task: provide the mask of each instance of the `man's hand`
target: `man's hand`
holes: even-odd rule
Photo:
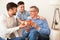
[[[24,27],[26,32],[29,32],[31,27],[31,20],[26,20],[25,23],[26,26]]]
[[[21,21],[21,24],[24,24],[25,21]]]
[[[32,27],[33,27],[38,30],[42,29],[34,22],[32,22]]]
[[[32,25],[32,21],[30,20],[26,20],[27,24],[29,24],[31,26]]]
[[[26,21],[27,23],[28,24],[32,27],[37,28],[35,29],[40,30],[40,28],[36,23],[31,21],[32,20],[28,20]]]
[[[18,26],[20,29],[25,27],[26,25],[21,24]]]

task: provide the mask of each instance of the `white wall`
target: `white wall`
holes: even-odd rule
[[[40,15],[46,18],[48,22],[50,27],[51,27],[52,20],[53,16],[53,7],[50,7],[49,4],[49,0],[21,0],[24,1],[25,3],[26,10],[29,10],[29,7],[33,5],[37,6],[40,10],[39,15]],[[15,2],[16,3],[20,1],[20,0],[0,0],[0,14],[5,13],[6,13],[6,4],[9,2]]]

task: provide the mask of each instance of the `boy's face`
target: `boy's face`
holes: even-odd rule
[[[24,4],[18,6],[20,12],[24,12],[25,6],[24,8]]]

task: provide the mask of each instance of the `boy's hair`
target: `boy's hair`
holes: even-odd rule
[[[23,4],[24,6],[24,2],[23,1],[19,1],[18,4],[18,6]]]
[[[9,2],[6,6],[6,7],[9,12],[9,9],[13,9],[15,6],[17,9],[17,4],[13,3],[14,2]]]

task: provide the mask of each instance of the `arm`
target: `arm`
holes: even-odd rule
[[[10,28],[5,31],[6,33],[4,34],[10,34],[18,30],[20,28],[18,27],[13,27],[15,28]]]
[[[48,24],[46,20],[43,20],[43,22],[40,26],[40,20],[35,23],[34,21],[33,26],[33,27],[37,29],[40,34],[44,34],[49,35],[50,34],[50,30]]]
[[[21,23],[24,22],[19,18],[17,18],[17,21]]]
[[[20,23],[22,23],[25,22],[20,19],[20,14],[18,12],[16,15],[16,20]]]
[[[4,30],[2,32],[5,34],[12,34],[10,33],[14,32],[19,29],[19,27],[9,28],[8,30],[7,26],[7,22],[1,21],[0,20],[0,24],[1,30]]]
[[[14,32],[20,28],[23,28],[25,26],[23,25],[22,24],[17,27],[11,28],[8,29],[7,26],[8,26],[7,23],[7,19],[6,19],[2,17],[0,17],[0,29],[2,32],[3,33],[6,35],[7,34],[12,34],[10,33]]]
[[[46,20],[43,20],[43,24],[41,29],[37,31],[39,31],[39,33],[49,35],[50,34],[50,30],[48,24]]]
[[[15,31],[19,29],[19,27],[16,27],[8,29],[7,26],[8,26],[6,17],[3,15],[1,15],[0,18],[0,31],[3,31],[0,33],[7,35],[5,34],[10,34]]]
[[[26,25],[21,24],[17,27],[7,29],[6,34],[11,34],[11,33],[16,31],[25,27]]]

